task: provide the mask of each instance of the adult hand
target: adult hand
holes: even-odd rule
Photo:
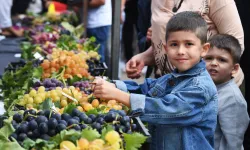
[[[100,78],[96,78],[93,83],[95,83],[95,85],[93,87],[93,95],[98,98],[101,98],[107,100],[112,100],[112,99],[116,100],[116,93],[118,89],[117,89],[113,83],[110,83],[105,80]]]
[[[151,27],[149,28],[148,29],[146,38],[147,42],[151,42],[152,32],[152,28]]]
[[[21,37],[24,35],[24,30],[22,29],[18,29],[17,31],[15,28],[13,33],[16,35],[14,36]]]
[[[141,76],[142,69],[143,69],[145,65],[144,58],[143,59],[142,54],[138,54],[134,56],[126,63],[126,67],[127,77],[128,77],[133,79],[138,78]]]

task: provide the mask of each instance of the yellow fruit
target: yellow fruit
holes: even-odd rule
[[[43,103],[41,102],[43,101],[42,98],[40,96],[36,96],[34,100],[34,103],[37,104]]]
[[[92,106],[90,103],[86,103],[82,105],[85,107],[83,107],[85,111],[88,111],[94,108]]]
[[[32,104],[26,104],[26,108],[30,109],[34,107],[33,106]]]
[[[84,111],[82,107],[81,106],[77,106],[77,109],[81,112],[83,112]]]
[[[61,106],[62,107],[66,107],[68,104],[66,100],[63,100],[60,102]]]
[[[32,97],[29,97],[27,100],[27,104],[33,104],[33,100],[34,101]]]
[[[90,148],[89,147],[89,141],[86,139],[82,138],[77,141],[77,146],[82,150]]]
[[[101,147],[104,147],[102,146],[106,143],[101,139],[96,139],[90,143],[93,144],[97,145]]]
[[[31,96],[29,94],[25,94],[23,98],[26,99],[27,99]]]
[[[98,99],[94,99],[91,104],[92,104],[93,107],[96,108],[99,106],[99,102]]]
[[[36,96],[37,92],[36,90],[32,89],[29,94],[32,98],[33,97]]]
[[[75,145],[73,145],[75,144],[69,141],[64,141],[60,143],[60,150],[76,150],[77,149]]]
[[[108,143],[112,145],[113,144],[119,142],[121,139],[119,135],[116,131],[110,131],[106,134],[105,139]]]

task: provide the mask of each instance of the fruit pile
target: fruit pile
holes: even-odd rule
[[[9,64],[0,80],[0,91],[3,96],[6,113],[0,117],[0,150],[15,149],[15,150],[32,149],[45,149],[50,150],[54,149],[89,150],[111,150],[138,149],[145,142],[146,137],[138,132],[141,128],[141,122],[129,115],[128,116],[129,108],[124,105],[114,100],[97,99],[92,93],[92,89],[94,76],[101,76],[105,75],[107,67],[100,62],[100,56],[97,52],[99,47],[96,43],[96,39],[93,37],[87,39],[82,38],[83,30],[83,26],[81,25],[75,27],[66,22],[62,22],[60,25],[42,24],[31,29],[26,35],[30,41],[21,44],[23,62],[16,65]],[[52,22],[59,16],[47,16]],[[34,21],[46,22],[35,17]]]
[[[111,110],[108,114],[101,114],[95,115],[93,114],[87,115],[75,108],[73,109],[71,114],[66,113],[62,114],[62,115],[49,110],[41,111],[37,111],[33,109],[27,110],[22,114],[18,113],[13,115],[13,119],[11,123],[15,130],[10,136],[10,140],[12,137],[20,143],[21,143],[28,138],[34,140],[38,139],[42,139],[47,141],[51,139],[51,138],[59,133],[64,130],[70,130],[72,129],[76,131],[81,131],[87,128],[91,128],[97,131],[101,134],[103,127],[107,126],[107,124],[111,125],[113,131],[108,132],[105,136],[105,142],[104,140],[97,146],[101,148],[106,147],[112,147],[116,149],[119,147],[120,149],[120,143],[122,140],[119,134],[125,133],[132,134],[132,131],[136,131],[136,124],[133,124],[131,119],[126,115],[124,111]],[[90,142],[85,139],[81,139],[77,142],[79,147],[91,148],[94,142],[94,141]],[[60,145],[61,149],[63,147],[64,143],[62,142]],[[82,142],[86,142],[85,144]]]
[[[81,55],[79,54],[74,54],[74,52],[70,51],[60,51],[56,58],[55,54],[53,53],[52,55],[53,59],[51,60],[45,59],[41,65],[41,66],[43,69],[43,78],[47,78],[51,77],[53,73],[57,73],[62,68],[64,69],[62,73],[64,79],[73,78],[74,76],[78,76],[80,78],[86,77],[87,79],[89,76],[89,74],[87,70],[88,69],[88,65],[86,63],[85,59],[81,58]]]
[[[104,139],[96,139],[92,141],[87,140],[86,138],[82,138],[76,141],[77,144],[76,145],[70,141],[64,141],[60,143],[60,149],[64,149],[77,150],[77,149],[84,150],[104,150],[102,149],[109,150],[117,150],[121,149],[121,144],[122,140],[119,134],[115,131],[110,131],[105,135]]]

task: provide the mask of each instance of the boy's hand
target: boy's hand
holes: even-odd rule
[[[104,99],[108,100],[112,100],[112,99],[116,100],[117,99],[116,96],[117,96],[116,93],[118,89],[115,86],[115,84],[107,82],[106,80],[100,78],[96,78],[98,79],[95,79],[93,83],[95,83],[95,85],[93,87],[93,93],[95,97]]]

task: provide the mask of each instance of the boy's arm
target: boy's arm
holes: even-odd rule
[[[149,86],[157,81],[156,80],[156,79],[147,78],[147,80],[146,78],[143,84],[139,84],[135,82],[130,80],[131,81],[124,81],[118,80],[114,80],[114,82],[117,88],[125,92],[135,93],[140,94],[144,94],[146,95],[149,89]]]
[[[247,106],[243,103],[242,103],[237,100],[231,100],[235,98],[229,97],[221,99],[220,99],[219,103],[218,122],[220,126],[221,131],[222,131],[225,142],[224,145],[220,145],[222,146],[229,150],[241,149],[242,143],[243,145],[244,135],[249,123],[249,117],[247,111]]]
[[[181,126],[185,126],[197,123],[203,119],[204,108],[206,105],[210,105],[208,110],[216,116],[215,106],[217,103],[216,95],[212,96],[206,96],[206,91],[199,87],[194,86],[190,86],[176,92],[168,94],[162,97],[157,98],[157,93],[153,92],[152,96],[156,95],[156,97],[146,97],[145,95],[137,94],[130,94],[130,101],[131,109],[136,113],[144,113],[141,117],[142,120],[150,123],[157,124],[165,124]],[[210,101],[205,101],[208,100]]]

